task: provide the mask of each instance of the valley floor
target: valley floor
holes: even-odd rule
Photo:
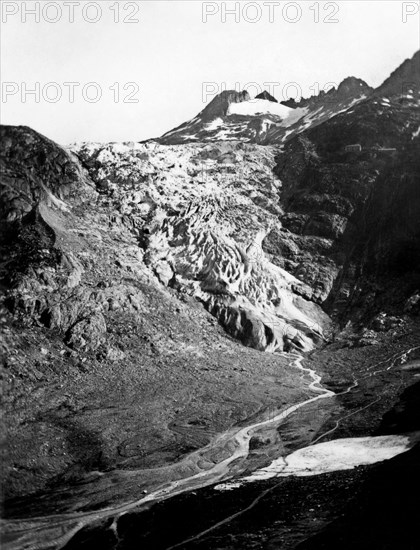
[[[13,519],[8,522],[9,534],[6,540],[11,548],[18,548],[22,541],[38,539],[38,544],[48,536],[57,541],[58,533],[67,549],[99,546],[104,549],[132,549],[135,540],[144,549],[156,550],[175,546],[181,548],[293,548],[344,513],[348,504],[357,502],[365,487],[383,466],[361,466],[353,470],[302,478],[291,477],[255,482],[231,491],[216,490],[185,485],[185,493],[154,503],[141,493],[147,485],[146,471],[114,472],[110,483],[103,485],[103,476],[89,481],[96,492],[97,514],[88,503],[88,479],[83,484],[67,485],[66,491],[74,510],[86,508],[86,513],[74,514],[55,515],[50,519],[30,521],[22,500],[9,509]],[[407,401],[402,400],[394,411],[386,415],[419,378],[420,330],[413,324],[410,330],[384,334],[377,345],[351,348],[334,344],[305,358],[304,365],[323,376],[322,384],[337,394],[333,399],[321,399],[301,408],[274,427],[266,424],[251,437],[249,455],[245,458],[230,465],[230,476],[248,473],[269,463],[274,459],[316,442],[332,439],[413,432],[420,429],[420,421],[412,406],[413,396]],[[308,375],[301,371],[300,401],[317,395],[309,387]],[[138,506],[121,507],[116,504],[122,497],[121,489],[138,498]],[[270,409],[243,420],[243,425],[249,425],[274,413]],[[52,509],[57,496],[53,491],[46,501]],[[228,447],[216,460],[226,460],[225,452],[236,452]],[[403,459],[398,457],[384,464],[397,464]],[[177,476],[188,477],[188,471],[178,471]],[[163,459],[157,453],[156,466]],[[401,456],[413,456],[414,450]],[[177,471],[168,469],[167,476]],[[104,514],[99,511],[107,508],[109,512]],[[210,529],[220,522],[219,529]],[[400,475],[397,466],[394,475]],[[42,498],[38,504],[42,511]],[[369,546],[380,549],[386,546]],[[245,510],[255,501],[250,510]]]

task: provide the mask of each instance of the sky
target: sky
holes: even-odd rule
[[[306,97],[349,76],[357,76],[376,88],[395,68],[419,49],[420,18],[419,3],[388,0],[338,0],[334,2],[303,0],[296,2],[280,1],[203,2],[199,0],[96,1],[2,1],[1,38],[1,120],[2,124],[27,125],[63,145],[79,141],[136,141],[156,137],[192,118],[219,92],[225,89],[248,89],[252,97],[266,88],[280,100],[302,94]]]

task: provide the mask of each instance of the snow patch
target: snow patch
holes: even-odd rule
[[[209,131],[215,130],[220,127],[223,123],[223,122],[222,118],[219,117],[210,122],[211,123],[206,124],[205,129]]]
[[[282,142],[284,142],[287,138],[290,135],[294,133],[294,130],[289,130],[285,132],[282,138]]]
[[[260,99],[256,99],[237,103],[231,103],[228,109],[227,115],[234,115],[253,116],[269,114],[285,119],[292,114],[294,110],[281,104],[272,102],[272,101]]]
[[[390,459],[412,448],[420,439],[420,432],[399,435],[393,435],[373,437],[349,438],[339,439],[313,445],[296,451],[286,457],[281,457],[275,460],[268,466],[254,472],[240,480],[244,483],[258,481],[276,477],[285,477],[293,475],[301,477],[317,475],[330,472],[352,469],[361,465],[368,465]],[[228,483],[217,487],[221,490],[226,490],[230,488]],[[237,487],[238,481],[232,482],[233,488]]]
[[[269,129],[274,123],[272,120],[268,119],[264,119],[261,124],[261,131],[263,132],[267,132]]]
[[[309,109],[306,107],[302,108],[291,109],[292,112],[282,121],[280,125],[283,127],[288,127],[292,125],[301,119],[307,114]]]

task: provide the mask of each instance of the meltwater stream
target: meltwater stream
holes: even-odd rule
[[[286,409],[269,419],[258,422],[243,428],[233,428],[217,436],[209,445],[189,455],[187,459],[196,463],[204,452],[210,449],[228,445],[232,451],[229,457],[209,469],[188,477],[167,483],[138,500],[92,512],[59,514],[53,516],[15,520],[8,520],[3,526],[6,533],[6,550],[42,550],[63,548],[76,533],[91,523],[115,517],[114,523],[123,515],[135,509],[139,512],[154,503],[173,497],[182,493],[219,483],[218,489],[234,489],[238,484],[271,477],[282,477],[290,475],[310,475],[354,467],[361,464],[369,464],[390,458],[407,450],[420,440],[420,433],[401,436],[354,438],[333,441],[313,445],[320,439],[335,430],[339,425],[320,436],[310,446],[275,460],[268,467],[260,469],[238,481],[229,481],[231,463],[248,457],[250,440],[256,431],[269,426],[276,427],[284,420],[302,407],[319,400],[326,399],[339,395],[321,386],[321,377],[312,369],[302,366],[303,356],[293,353],[291,365],[309,376],[312,380],[309,387],[316,395]],[[389,369],[402,354],[398,354],[382,362],[372,366],[363,378],[373,376],[387,368],[377,369],[391,361]],[[349,392],[359,384],[356,378],[353,383],[341,394]],[[417,348],[405,351],[406,355]]]

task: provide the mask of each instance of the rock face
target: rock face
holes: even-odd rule
[[[232,103],[239,103],[251,100],[248,92],[244,91],[240,92],[232,91],[224,91],[214,98],[208,106],[201,112],[199,116],[200,116],[204,122],[211,121],[218,117],[227,115],[229,107]]]
[[[309,285],[311,291],[310,298],[321,301],[328,311],[345,316],[358,310],[361,316],[374,307],[390,306],[415,292],[418,287],[420,263],[419,234],[420,198],[417,185],[419,170],[420,87],[412,85],[410,94],[403,90],[401,79],[409,78],[405,65],[404,71],[398,71],[387,81],[385,89],[396,92],[382,97],[379,89],[370,99],[289,141],[277,160],[276,172],[282,182],[282,205],[285,209],[281,229],[275,228],[262,245],[278,264]],[[416,73],[413,67],[411,82],[415,81]]]
[[[26,127],[0,127],[0,137],[2,145],[2,154],[0,158],[2,179],[0,211],[0,223],[21,220],[24,215],[32,211],[37,204],[44,204],[65,211],[69,208],[63,201],[67,198],[76,199],[82,185],[87,194],[89,184],[82,169],[76,159],[71,153],[60,148],[53,142]]]

